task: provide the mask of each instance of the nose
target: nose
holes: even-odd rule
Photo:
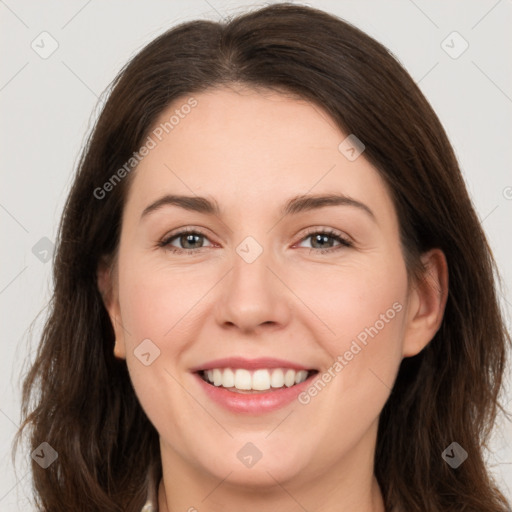
[[[245,259],[236,252],[234,253],[232,269],[223,280],[222,290],[216,306],[217,321],[225,328],[237,328],[244,333],[254,333],[262,329],[281,329],[289,322],[291,314],[290,306],[292,294],[285,284],[286,280],[269,250],[265,250],[253,261]]]

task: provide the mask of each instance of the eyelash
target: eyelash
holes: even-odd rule
[[[330,253],[345,248],[351,247],[354,245],[350,241],[342,236],[336,231],[332,229],[318,230],[318,228],[314,228],[307,233],[299,242],[302,242],[313,235],[325,235],[338,241],[340,245],[325,249],[309,248],[309,255],[312,252],[323,254]],[[207,247],[203,247],[196,249],[182,249],[170,246],[169,245],[173,240],[187,234],[192,234],[207,238],[205,234],[198,230],[189,228],[186,228],[158,242],[158,247],[163,248],[173,253],[181,254],[184,253],[195,253],[202,252],[202,249],[207,249]]]

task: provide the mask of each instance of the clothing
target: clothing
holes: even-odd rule
[[[158,478],[155,471],[150,468],[147,475],[147,495],[146,502],[140,512],[158,512]]]

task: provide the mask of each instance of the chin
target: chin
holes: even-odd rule
[[[291,454],[289,446],[284,446],[280,449],[274,446],[270,447],[269,443],[259,442],[253,443],[249,442],[237,442],[237,450],[224,450],[223,454],[230,453],[234,454],[229,458],[224,455],[217,459],[219,463],[212,466],[211,462],[215,459],[215,455],[204,461],[204,468],[218,479],[222,480],[226,478],[226,482],[246,488],[253,488],[260,491],[265,488],[271,488],[295,479],[304,477],[308,467],[307,461],[302,459],[299,454]],[[259,450],[255,445],[261,446]]]

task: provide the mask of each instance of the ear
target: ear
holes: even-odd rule
[[[441,325],[448,295],[448,267],[444,253],[439,249],[432,249],[423,255],[421,259],[425,267],[425,271],[421,279],[413,284],[409,293],[405,333],[403,347],[403,357],[410,357],[418,354],[433,338]]]
[[[118,296],[117,275],[117,268],[114,262],[110,264],[103,258],[98,265],[97,274],[97,285],[110,318],[115,334],[115,340],[114,353],[115,357],[122,359],[126,359],[125,344],[125,332],[122,325],[120,311]]]

